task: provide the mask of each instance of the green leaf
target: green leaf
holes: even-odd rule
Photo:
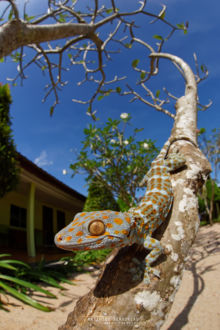
[[[158,98],[160,94],[160,90],[157,90],[155,95],[156,97],[157,98]]]
[[[179,29],[184,29],[185,27],[184,23],[179,23],[181,24],[176,24]]]
[[[155,35],[152,37],[158,40],[161,40],[162,42],[163,38],[163,37],[159,35]]]
[[[98,102],[99,101],[103,99],[105,95],[99,95],[97,98]]]
[[[21,261],[12,259],[7,259],[3,260],[0,260],[0,267],[1,265],[1,264],[6,263],[10,264],[15,263],[13,264],[21,265],[29,269],[31,269],[31,267],[27,264]]]
[[[29,274],[31,274],[43,282],[50,284],[52,286],[59,288],[63,290],[65,290],[65,288],[63,286],[59,285],[57,281],[53,278],[52,277],[45,274],[41,274],[40,272],[40,274],[36,272],[32,272]]]
[[[121,92],[121,87],[116,87],[116,92],[119,93]]]
[[[66,15],[60,14],[59,17],[58,21],[61,23],[65,23],[66,21]]]
[[[28,22],[34,19],[36,17],[34,16],[28,16],[25,12],[24,17],[24,19]]]
[[[139,59],[136,59],[132,61],[132,66],[133,68],[137,67],[137,66],[140,61]]]
[[[176,24],[178,28],[183,30],[185,35],[187,32],[188,23],[186,23],[186,25],[183,23],[179,23],[181,24]]]
[[[50,116],[52,116],[54,111],[55,106],[51,106],[50,109]]]
[[[0,258],[11,256],[11,254],[0,254]]]
[[[109,14],[113,12],[113,9],[111,7],[110,9],[106,9],[106,13]]]
[[[200,128],[199,133],[200,134],[202,134],[206,132],[206,129],[204,128]]]
[[[53,298],[56,298],[56,296],[49,291],[42,288],[34,284],[27,281],[16,278],[11,276],[0,274],[0,278],[8,281],[13,282],[20,285],[33,290],[41,292]]]
[[[159,17],[162,19],[164,19],[164,18],[166,14],[165,10]]]
[[[13,270],[17,270],[17,268],[13,266],[8,264],[9,263],[4,263],[2,260],[0,263],[0,268],[3,268]]]
[[[128,49],[132,48],[132,44],[128,43],[127,42],[124,46],[127,48],[130,48]]]
[[[46,312],[50,312],[51,310],[51,308],[44,306],[40,304],[35,300],[20,292],[4,283],[5,282],[0,281],[0,287],[2,287],[5,291],[9,293],[15,297],[32,306],[38,309]]]
[[[2,58],[0,58],[0,63],[3,63],[4,61],[4,57]]]
[[[142,81],[146,76],[146,72],[142,71],[140,77]]]
[[[13,10],[10,10],[8,17],[8,20],[12,20],[13,14]]]
[[[201,70],[204,74],[205,72],[205,66],[202,64],[200,67]]]

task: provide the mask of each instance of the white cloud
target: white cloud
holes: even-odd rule
[[[47,152],[44,149],[40,154],[40,156],[36,158],[35,157],[34,163],[38,166],[40,167],[53,165],[53,161],[50,161],[48,158]]]

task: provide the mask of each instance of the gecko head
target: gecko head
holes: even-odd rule
[[[54,241],[57,247],[61,248],[65,250],[86,250],[108,248],[119,247],[127,245],[129,233],[130,233],[131,216],[127,213],[124,213],[106,210],[107,211],[103,211],[83,212],[76,214],[72,222],[56,234]]]

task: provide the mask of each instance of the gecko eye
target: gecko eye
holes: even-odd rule
[[[105,227],[104,223],[100,220],[96,220],[92,221],[89,225],[88,229],[91,235],[102,235],[105,231]]]

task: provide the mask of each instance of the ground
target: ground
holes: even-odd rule
[[[196,241],[193,247],[187,263],[180,289],[176,295],[175,300],[168,318],[161,330],[178,330],[182,329],[187,330],[220,330],[220,310],[219,306],[220,296],[220,224],[216,224],[212,227],[208,226],[200,228]],[[73,280],[74,286],[68,285],[63,285],[68,289],[62,293],[55,289],[50,289],[53,293],[58,294],[58,299],[47,299],[42,296],[38,295],[39,300],[47,303],[54,308],[54,312],[46,313],[30,307],[10,297],[2,297],[8,304],[9,313],[0,309],[0,330],[9,330],[52,330],[56,329],[65,322],[68,314],[73,308],[78,298],[86,293],[94,284],[97,278],[97,274],[94,273],[90,274],[81,274],[76,276]]]

